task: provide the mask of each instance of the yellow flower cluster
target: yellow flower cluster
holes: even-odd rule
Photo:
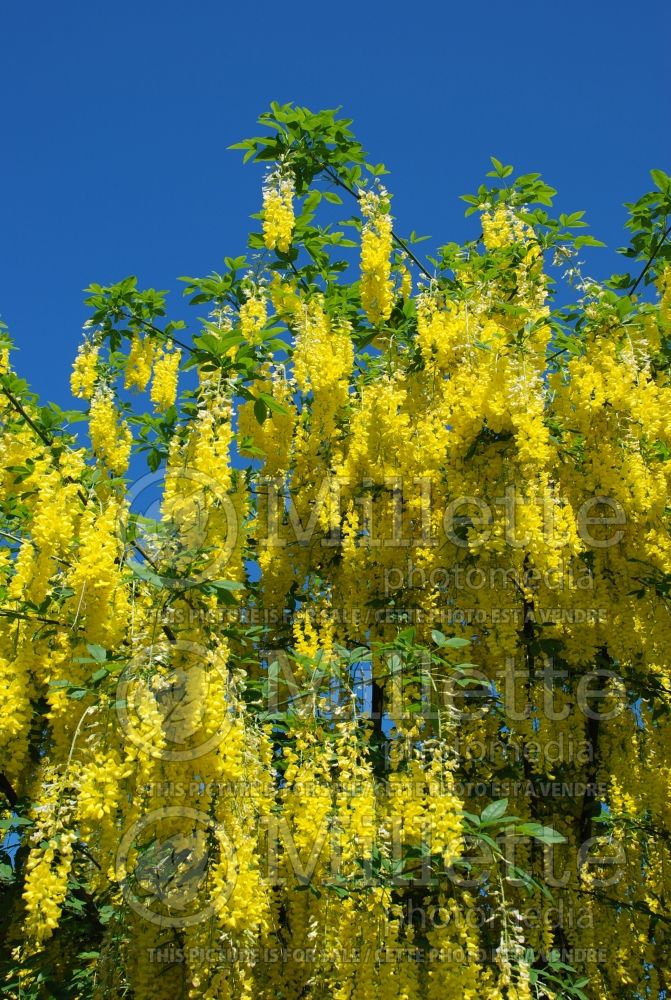
[[[268,394],[283,410],[273,410],[272,417],[260,423],[254,411],[254,403],[250,401],[241,405],[238,410],[238,446],[243,454],[249,454],[256,458],[263,457],[265,474],[269,476],[276,476],[286,472],[288,467],[295,416],[295,411],[291,397],[291,388],[286,378],[280,373],[277,377],[257,381],[258,392]],[[243,442],[250,440],[252,450],[245,449]]]
[[[291,321],[296,313],[302,309],[302,302],[297,292],[295,282],[283,279],[275,272],[269,284],[269,296],[278,317],[286,321]]]
[[[263,189],[263,230],[264,242],[267,249],[276,249],[286,254],[290,247],[295,223],[293,205],[294,185],[291,176],[274,174],[268,180]]]
[[[157,348],[157,344],[153,339],[134,334],[131,341],[131,346],[126,365],[124,383],[126,388],[143,392],[150,380]]]
[[[255,291],[250,293],[240,307],[240,323],[242,335],[250,344],[258,343],[267,318],[267,303],[264,294],[260,291]]]
[[[193,468],[204,476],[211,477],[218,485],[219,490],[227,491],[231,484],[230,449],[233,438],[231,419],[232,409],[230,402],[222,398],[215,398],[212,403],[200,411],[194,430],[193,445]]]
[[[405,265],[401,265],[399,271],[401,278],[400,294],[403,299],[406,300],[410,298],[412,290],[412,277],[410,272]]]
[[[80,821],[90,829],[94,829],[96,824],[113,814],[119,806],[123,790],[123,780],[131,775],[133,769],[123,765],[117,752],[105,754],[101,753],[99,759],[88,761],[78,774],[79,792],[77,806],[77,814]]]
[[[464,307],[446,304],[444,308],[440,308],[434,296],[424,293],[417,298],[417,338],[420,349],[427,365],[436,365],[444,370],[459,357],[460,349],[466,348],[468,341],[468,318]]]
[[[51,937],[59,922],[63,905],[68,891],[68,880],[73,862],[73,845],[77,838],[76,831],[68,824],[69,816],[68,806],[60,802],[63,788],[62,779],[52,766],[45,765],[40,775],[42,786],[41,802],[33,809],[34,824],[31,830],[30,843],[31,849],[27,860],[24,886],[22,895],[25,906],[25,930],[28,948],[35,950],[46,940]]]
[[[370,192],[364,192],[360,197],[360,208],[365,219],[361,239],[361,300],[362,306],[369,320],[373,325],[377,325],[389,318],[393,305],[393,285],[391,277],[392,223],[391,215],[383,207],[386,192],[381,195]]]
[[[75,831],[64,831],[57,837],[52,838],[43,850],[33,850],[27,865],[26,883],[23,895],[26,911],[26,932],[30,939],[38,944],[53,933],[58,924],[62,908],[67,892],[68,873],[72,862],[72,843],[77,839]]]
[[[10,780],[16,780],[25,765],[27,739],[32,719],[30,663],[30,657],[23,653],[17,657],[8,639],[3,638],[0,659],[0,750],[5,761],[4,772]]]
[[[76,555],[68,569],[67,578],[78,599],[78,612],[86,616],[87,629],[92,641],[110,642],[124,632],[124,619],[128,606],[128,597],[120,577],[120,559],[123,548],[120,536],[125,522],[126,508],[112,498],[101,511],[91,504],[82,514],[79,527],[78,545]]]
[[[158,411],[165,411],[174,405],[177,392],[179,366],[181,358],[181,350],[175,350],[169,351],[165,350],[155,362],[150,397]]]
[[[88,343],[79,348],[73,367],[70,382],[72,394],[78,398],[89,400],[92,398],[95,388],[98,375],[97,368],[99,353],[99,349]]]
[[[521,223],[507,206],[500,203],[493,211],[483,213],[481,218],[484,244],[488,251],[493,251],[505,246],[522,236],[523,228]]]
[[[296,383],[302,391],[312,391],[317,397],[332,394],[341,401],[347,393],[346,384],[351,372],[354,358],[352,340],[346,324],[334,324],[324,309],[323,302],[316,298],[305,305],[298,319],[298,329],[293,360]]]
[[[105,463],[113,474],[122,475],[127,470],[131,452],[132,436],[130,429],[125,421],[119,421],[117,412],[111,392],[100,389],[92,399],[89,420],[89,427],[92,445],[95,454]]]

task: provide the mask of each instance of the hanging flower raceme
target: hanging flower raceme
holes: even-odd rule
[[[167,411],[175,402],[177,391],[179,367],[181,356],[181,350],[165,350],[155,362],[150,397],[158,411]]]
[[[131,341],[131,346],[126,365],[124,383],[126,388],[144,392],[151,377],[157,347],[156,341],[149,337],[134,334]]]
[[[132,434],[126,422],[119,419],[113,397],[110,391],[103,388],[92,399],[89,418],[89,428],[93,450],[114,474],[122,476],[128,467],[132,442]]]
[[[494,251],[511,243],[522,236],[523,228],[522,224],[516,217],[513,211],[507,205],[500,204],[492,211],[484,212],[481,217],[483,233],[483,241],[487,251]]]
[[[230,449],[233,438],[233,433],[231,421],[232,409],[230,401],[222,394],[217,392],[200,410],[194,429],[194,435],[192,443],[192,458],[193,466],[201,475],[209,477],[218,484],[218,490],[227,491],[231,485]]]
[[[270,175],[263,189],[263,230],[264,242],[267,249],[276,249],[283,253],[287,253],[290,247],[295,223],[293,205],[294,185],[292,176],[278,172]]]
[[[70,827],[69,805],[62,802],[63,782],[55,769],[46,765],[41,790],[41,802],[35,807],[34,826],[31,832],[31,851],[28,859],[23,898],[25,905],[25,944],[28,950],[35,950],[42,942],[51,937],[59,923],[68,888],[68,880],[73,861],[73,844],[77,839],[76,831]]]
[[[297,318],[298,331],[293,359],[296,383],[303,392],[311,391],[322,403],[331,398],[336,406],[347,398],[347,382],[353,367],[354,353],[350,332],[347,323],[333,321],[326,311],[322,300],[317,296],[304,306]]]
[[[76,614],[85,616],[87,630],[92,641],[109,643],[123,634],[128,606],[128,597],[120,574],[120,562],[123,548],[119,534],[126,518],[126,505],[112,496],[101,511],[96,503],[90,503],[84,511],[80,522],[77,552],[66,577],[76,596]]]
[[[359,201],[361,212],[366,220],[363,227],[361,241],[361,300],[363,308],[370,322],[374,325],[389,319],[393,305],[393,284],[391,279],[392,223],[391,216],[384,206],[388,196],[384,190],[379,195],[373,192],[362,192]]]
[[[427,366],[436,365],[444,370],[460,356],[460,349],[468,348],[468,319],[464,305],[446,303],[441,306],[434,295],[424,292],[417,298],[418,342]]]
[[[401,279],[400,286],[400,295],[403,300],[407,300],[410,298],[412,290],[412,276],[406,265],[401,265],[399,268],[399,274]]]
[[[247,297],[240,307],[240,325],[242,334],[246,341],[253,344],[258,343],[262,331],[267,319],[267,303],[265,295],[261,289],[247,290]]]
[[[291,387],[283,371],[273,371],[268,373],[268,379],[257,382],[258,390],[274,401],[275,406],[270,417],[260,423],[255,412],[255,402],[250,401],[241,405],[238,411],[238,446],[243,454],[249,454],[264,460],[264,474],[268,476],[282,475],[287,472],[292,441],[292,434],[296,416],[291,394]]]
[[[99,348],[87,342],[79,348],[73,367],[70,382],[72,394],[78,398],[90,400],[94,392],[98,375],[97,367],[99,356]]]

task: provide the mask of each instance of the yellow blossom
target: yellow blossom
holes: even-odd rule
[[[155,361],[150,397],[157,410],[162,411],[168,410],[175,403],[181,354],[180,350],[166,351]]]
[[[99,349],[89,344],[85,344],[79,350],[73,366],[70,382],[73,395],[82,399],[92,399],[97,379],[97,368],[99,353]]]
[[[284,253],[289,251],[294,225],[293,197],[294,191],[293,179],[289,176],[275,174],[270,177],[264,186],[263,195],[263,232],[266,249],[276,249]]]

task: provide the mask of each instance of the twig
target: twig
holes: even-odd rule
[[[407,255],[418,268],[429,280],[433,280],[433,276],[410,249],[405,241],[401,238],[392,230],[392,239]],[[353,188],[340,178],[336,172],[330,167],[326,167],[325,172],[330,179],[336,184],[344,189],[359,202],[361,197]]]
[[[643,269],[631,288],[629,290],[628,294],[631,295],[634,293],[653,263],[661,248],[671,233],[671,223],[662,234],[646,263]]]
[[[24,419],[47,447],[52,448],[55,443],[31,418],[21,403],[4,384],[1,387],[4,394],[17,411]]]

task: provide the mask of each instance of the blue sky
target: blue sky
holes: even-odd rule
[[[142,285],[171,289],[176,313],[184,314],[178,274],[198,275],[220,268],[224,256],[243,252],[250,214],[259,209],[261,173],[226,146],[256,132],[255,119],[271,100],[292,101],[314,108],[342,105],[373,161],[388,165],[398,231],[429,233],[441,242],[466,238],[477,223],[465,221],[459,195],[476,189],[494,155],[524,172],[538,170],[559,192],[559,210],[585,209],[593,231],[613,248],[623,242],[624,203],[650,188],[649,168],[670,168],[668,39],[671,31],[671,6],[660,0],[637,6],[619,0],[557,3],[477,4],[426,3],[419,5],[276,3],[234,4],[201,0],[189,6],[170,1],[41,3],[5,4],[0,21],[2,71],[0,185],[0,317],[7,323],[20,350],[15,365],[42,397],[69,405],[68,375],[86,317],[82,289],[92,281],[107,283],[134,272]],[[592,274],[608,273],[620,267],[611,252],[588,258]]]

